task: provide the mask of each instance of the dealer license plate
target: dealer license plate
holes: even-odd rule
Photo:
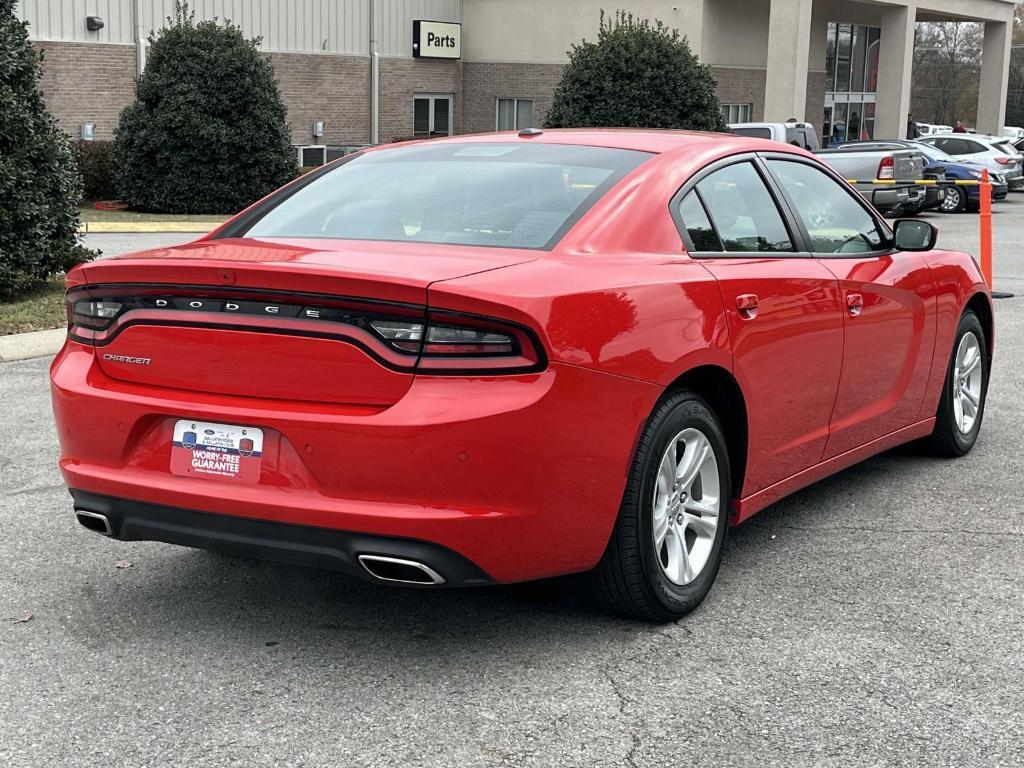
[[[256,428],[178,419],[174,428],[171,452],[170,471],[175,475],[199,477],[209,479],[223,479],[253,484],[259,481],[263,438],[263,431]]]

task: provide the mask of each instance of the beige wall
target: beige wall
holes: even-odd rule
[[[464,57],[467,61],[561,63],[565,61],[569,45],[584,38],[591,40],[596,39],[601,9],[611,12],[618,7],[626,8],[638,17],[658,19],[687,36],[694,51],[700,56],[704,7],[720,0],[641,0],[610,2],[606,0],[463,0]]]

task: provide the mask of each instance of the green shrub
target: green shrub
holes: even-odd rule
[[[246,39],[239,28],[228,22],[204,21],[197,24],[186,3],[176,1],[174,16],[167,19],[167,26],[151,36],[147,65],[136,86],[136,101],[122,112],[115,136],[119,196],[134,210],[186,214],[229,214],[238,211],[294,177],[298,169],[272,64],[256,50],[259,40]]]
[[[652,24],[619,10],[609,21],[602,12],[597,41],[574,44],[569,52],[569,59],[545,122],[548,127],[635,127],[723,131],[727,129],[716,93],[716,82],[710,68],[699,61],[677,30],[671,30],[659,21]]]
[[[47,111],[38,86],[41,56],[29,42],[25,23],[19,21],[14,12],[15,0],[0,0],[0,299],[10,299],[41,284],[49,277],[85,260],[90,253],[78,244],[77,202],[80,195],[80,180],[68,139]]]
[[[111,200],[117,197],[115,182],[116,176],[116,162],[113,142],[105,141],[78,141],[75,146],[77,164],[82,178],[82,200]]]

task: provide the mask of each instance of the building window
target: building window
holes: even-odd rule
[[[419,94],[414,97],[414,137],[419,138],[429,138],[452,135],[452,125],[453,97],[449,94]]]
[[[532,99],[498,98],[497,103],[496,130],[501,131],[522,130],[534,127],[533,117],[534,103]]]
[[[836,145],[849,141],[873,139],[874,131],[880,33],[880,28],[832,22],[828,25],[825,68],[826,89],[823,128],[823,145]]]
[[[728,124],[745,123],[752,121],[752,104],[722,104],[721,109],[726,121]]]
[[[821,130],[822,144],[827,145],[874,138],[874,105],[879,84],[879,44],[883,32],[877,27],[864,27],[833,22],[829,24],[825,47],[825,110]]]

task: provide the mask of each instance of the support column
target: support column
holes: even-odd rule
[[[1004,126],[1008,85],[1011,44],[1010,24],[1006,22],[986,22],[983,45],[976,131],[1001,136]]]
[[[882,12],[879,60],[878,89],[876,99],[875,139],[906,139],[910,105],[916,14],[916,7],[911,2],[908,7],[889,7]]]
[[[801,121],[805,119],[813,0],[771,0],[769,26],[764,121],[769,122],[783,122],[793,118]]]

